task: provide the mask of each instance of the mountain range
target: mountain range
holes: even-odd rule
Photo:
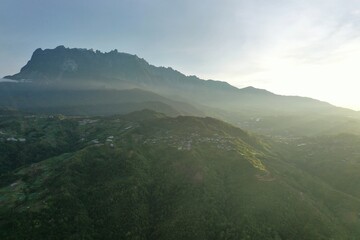
[[[359,119],[359,113],[348,109],[339,108],[327,103],[309,98],[293,96],[280,96],[265,90],[252,87],[239,89],[225,82],[210,80],[202,80],[195,76],[187,76],[171,68],[153,66],[138,56],[119,52],[115,50],[105,53],[89,49],[69,48],[60,45],[54,49],[36,49],[31,58],[19,73],[9,76],[5,76],[5,79],[17,80],[18,83],[9,82],[0,84],[0,106],[13,108],[25,111],[32,111],[57,114],[104,115],[127,113],[135,110],[150,109],[168,114],[172,116],[177,115],[212,116],[246,129],[264,134],[293,135],[314,133],[314,126],[318,126],[321,133],[341,133],[348,125],[357,126]],[[354,132],[360,132],[360,128],[355,128]]]

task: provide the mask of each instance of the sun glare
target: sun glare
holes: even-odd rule
[[[276,93],[286,95],[295,95],[311,97],[332,103],[332,104],[358,110],[360,109],[360,95],[358,90],[360,86],[360,73],[358,64],[360,61],[360,39],[342,46],[330,53],[328,56],[317,59],[304,58],[297,56],[289,56],[286,51],[282,51],[272,52],[265,56],[258,59],[257,66],[262,70],[247,75],[235,76],[231,76],[233,84],[238,84],[240,78],[242,83],[251,83],[256,87],[267,89]]]

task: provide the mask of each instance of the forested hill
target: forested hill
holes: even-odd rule
[[[240,129],[215,119],[183,116],[174,118],[146,110],[123,116],[85,118],[53,115],[3,114],[0,120],[0,167],[0,239],[302,239],[356,239],[360,237],[360,201],[356,195],[351,195],[351,188],[347,186],[345,194],[339,186],[341,181],[334,184],[325,177],[318,178],[316,171],[310,171],[305,167],[300,169],[292,159],[291,154],[305,154],[296,147],[299,143],[293,142],[287,152],[277,150],[281,144],[262,139]],[[354,155],[357,148],[351,148]]]

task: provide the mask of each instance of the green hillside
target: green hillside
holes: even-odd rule
[[[287,153],[278,151],[279,143],[274,143],[212,118],[182,117],[171,118],[161,114],[146,110],[123,116],[89,118],[40,115],[3,115],[0,119],[0,147],[7,150],[1,157],[0,220],[0,239],[7,239],[358,239],[360,235],[360,200],[355,193],[351,195],[348,191],[307,169],[298,167],[301,162],[293,160],[292,154],[297,154],[294,148],[289,147]],[[41,151],[35,146],[41,146]],[[348,150],[355,153],[355,149]]]
[[[360,138],[358,135],[344,134],[332,135],[310,138],[299,138],[289,142],[285,146],[281,145],[277,146],[282,153],[293,163],[299,168],[316,176],[326,182],[334,188],[356,198],[360,198],[360,175],[358,174],[360,170]]]

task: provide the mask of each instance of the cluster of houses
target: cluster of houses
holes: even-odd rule
[[[99,121],[98,120],[92,119],[84,119],[79,121],[79,125],[82,126],[95,123]]]
[[[14,142],[26,142],[26,139],[24,138],[20,138],[10,137],[5,139],[7,140],[5,141]]]
[[[175,137],[171,135],[165,134],[167,136],[160,136],[146,139],[143,143],[152,145],[161,144],[166,144],[169,146],[177,148],[177,150],[182,151],[190,151],[194,145],[204,143],[209,143],[218,148],[224,150],[228,151],[235,150],[234,137],[228,136],[221,136],[216,134],[209,136],[202,136],[197,133],[193,133],[184,136],[180,136]]]
[[[106,140],[106,144],[107,142],[110,146],[111,147],[113,148],[114,146],[113,139],[114,141],[114,136],[108,136]]]
[[[113,148],[115,146],[113,140],[114,142],[114,136],[108,136],[105,141],[105,144],[109,144],[109,146]],[[91,143],[97,145],[103,145],[98,139],[95,139],[91,140]]]
[[[113,148],[115,147],[115,138],[112,134],[106,137],[94,138],[91,140],[90,135],[92,134],[86,131],[81,135],[81,137],[80,142],[91,144],[89,145],[101,146],[105,144]],[[125,125],[121,126],[121,128],[119,132],[117,128],[115,131],[120,135],[121,135],[130,130],[134,129],[137,125],[134,123],[128,123]],[[100,121],[99,120],[89,119],[83,119],[77,122],[82,126],[95,123]],[[123,140],[119,138],[116,142],[121,143]],[[115,120],[115,122],[120,122],[116,120]]]
[[[26,138],[17,138],[12,136],[10,137],[0,137],[0,141],[3,142],[5,141],[10,142],[26,142]],[[4,135],[2,136],[7,135],[2,131],[0,131],[0,135]]]

